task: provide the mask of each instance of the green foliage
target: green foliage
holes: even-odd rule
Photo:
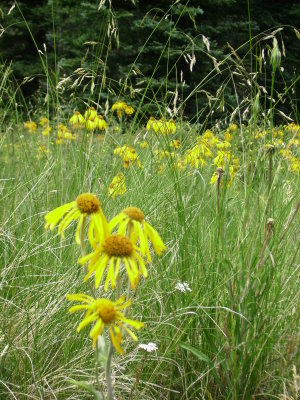
[[[72,99],[88,102],[92,99],[103,104],[108,97],[111,102],[114,98],[129,95],[135,105],[142,104],[143,112],[165,114],[164,104],[169,104],[171,108],[176,94],[178,104],[185,115],[200,118],[196,111],[207,103],[207,95],[213,98],[228,85],[225,96],[213,106],[215,119],[231,113],[236,106],[236,96],[249,97],[249,87],[239,79],[240,70],[235,70],[235,57],[230,49],[237,49],[245,74],[257,70],[258,61],[265,47],[265,66],[261,76],[256,77],[256,83],[269,91],[271,84],[271,72],[268,59],[268,49],[273,39],[264,41],[263,31],[270,36],[270,28],[286,25],[277,35],[279,45],[284,55],[282,65],[285,71],[284,81],[277,73],[276,84],[280,109],[297,119],[297,109],[292,113],[280,100],[280,94],[295,83],[299,41],[289,23],[300,26],[300,8],[296,1],[278,1],[263,3],[257,0],[250,1],[251,30],[253,39],[251,50],[249,43],[249,17],[246,3],[233,0],[152,1],[112,1],[112,7],[107,0],[99,10],[97,2],[60,0],[38,2],[32,1],[22,1],[8,14],[11,4],[2,6],[2,23],[4,30],[0,44],[0,51],[4,60],[13,61],[12,67],[19,84],[25,77],[34,76],[33,80],[22,85],[23,93],[27,96],[39,90],[46,94],[51,80],[53,88],[61,80],[70,77],[70,88],[65,87],[60,97],[60,102],[70,103]],[[82,67],[86,72],[83,79],[75,80],[79,77],[73,72]],[[71,97],[75,90],[71,83],[75,84],[76,96]],[[250,93],[250,103],[255,93]],[[293,93],[293,99],[297,99],[297,93]],[[231,84],[234,79],[236,88]]]

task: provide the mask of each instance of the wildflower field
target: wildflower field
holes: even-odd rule
[[[106,398],[105,366],[109,352],[109,337],[115,347],[110,373],[117,399],[216,399],[267,398],[296,390],[297,326],[298,279],[297,258],[299,247],[297,240],[297,224],[299,204],[299,152],[300,126],[294,123],[274,128],[245,126],[232,123],[223,129],[212,129],[201,132],[189,122],[150,119],[146,125],[132,132],[132,120],[122,121],[111,114],[105,130],[87,129],[89,121],[97,121],[95,109],[88,108],[85,117],[77,111],[65,124],[38,117],[1,134],[1,246],[2,258],[1,281],[1,398],[67,399]],[[92,311],[86,318],[87,323],[100,319],[95,331],[87,327],[75,332],[84,315],[85,306],[74,308],[75,315],[67,313],[71,303],[66,299],[88,302]],[[116,315],[111,313],[112,303],[122,296],[121,300],[129,309],[120,326],[115,324]],[[87,296],[104,299],[96,317],[89,317],[97,308]],[[131,323],[138,333],[126,332]],[[94,265],[88,266],[92,256]]]
[[[83,52],[81,64],[70,76],[60,75],[56,57],[55,14],[52,1],[54,68],[49,65],[46,45],[40,50],[20,5],[16,1],[7,12],[7,17],[18,10],[41,59],[44,80],[34,98],[25,98],[22,87],[35,77],[27,76],[21,85],[14,77],[14,63],[0,62],[0,308],[0,400],[300,400],[299,360],[299,288],[300,128],[297,109],[297,73],[285,80],[283,61],[285,56],[284,31],[290,29],[299,42],[300,32],[291,26],[284,26],[251,36],[250,1],[248,5],[249,41],[236,50],[229,44],[230,54],[217,60],[218,52],[207,36],[201,35],[201,53],[194,42],[183,57],[192,76],[199,54],[208,56],[212,70],[193,88],[191,79],[186,85],[183,71],[177,73],[178,60],[172,65],[172,26],[148,82],[139,69],[139,59],[156,30],[163,29],[173,11],[182,13],[173,28],[187,10],[194,26],[203,10],[175,1],[157,23],[157,12],[151,21],[155,26],[122,82],[107,77],[106,70],[118,31],[112,2],[102,0],[98,10],[108,16],[96,42],[87,42],[96,55],[88,68],[89,51]],[[156,80],[159,63],[165,55],[167,60],[167,73]],[[132,71],[145,79],[134,86],[130,80]],[[171,73],[176,70],[176,84],[172,85]],[[214,86],[222,76],[223,81],[216,91]],[[86,2],[81,15],[90,12]],[[6,29],[0,25],[0,39]]]

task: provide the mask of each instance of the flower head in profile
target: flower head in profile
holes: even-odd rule
[[[118,225],[118,232],[121,236],[127,234],[132,242],[136,245],[139,240],[139,245],[140,247],[141,253],[144,257],[146,255],[149,261],[151,261],[151,258],[149,249],[148,240],[152,243],[155,253],[159,255],[167,249],[159,235],[156,231],[144,218],[144,214],[139,208],[133,207],[128,207],[112,219],[109,223],[109,229],[112,230]]]
[[[72,117],[71,117],[69,122],[73,127],[74,128],[79,128],[83,126],[85,121],[84,117],[83,117],[79,111],[75,111],[75,112]]]
[[[90,119],[94,120],[97,116],[97,112],[94,107],[88,107],[90,108],[86,110],[84,116],[86,120]]]
[[[122,311],[131,305],[131,300],[125,301],[125,296],[120,297],[117,301],[113,301],[103,298],[94,299],[94,298],[85,294],[68,294],[67,299],[71,301],[77,301],[83,303],[70,307],[69,312],[71,313],[84,310],[86,311],[84,318],[77,327],[78,332],[91,323],[95,323],[91,330],[89,335],[93,342],[93,347],[96,346],[98,336],[101,335],[105,327],[107,327],[110,335],[111,341],[114,347],[120,354],[124,354],[122,347],[121,349],[122,335],[122,330],[129,334],[133,340],[137,341],[137,336],[126,326],[128,325],[138,330],[144,327],[144,323],[142,322],[126,318],[123,314]]]
[[[104,290],[107,291],[110,284],[113,290],[115,288],[117,279],[121,269],[124,265],[132,288],[134,291],[137,287],[139,275],[148,276],[144,261],[139,253],[139,248],[130,241],[130,239],[125,236],[116,234],[109,236],[91,253],[79,259],[78,262],[82,265],[88,262],[88,272],[85,278],[86,282],[95,272],[95,287],[97,288],[100,284],[105,271],[107,269],[106,277],[104,286]]]
[[[106,130],[107,128],[107,124],[103,117],[101,115],[97,115],[97,117],[95,119],[95,128],[99,130]]]
[[[65,229],[74,221],[78,220],[75,238],[77,244],[81,244],[80,232],[84,221],[89,217],[88,237],[91,245],[94,246],[106,237],[108,236],[108,224],[101,208],[100,203],[97,197],[90,193],[85,193],[78,196],[76,200],[61,206],[48,213],[45,217],[46,223],[45,228],[52,230],[58,224],[58,232],[63,238]]]

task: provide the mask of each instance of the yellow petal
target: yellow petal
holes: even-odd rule
[[[124,353],[124,352],[120,346],[120,344],[116,337],[114,335],[113,331],[111,327],[109,327],[109,331],[112,343],[115,348],[119,353],[123,355]]]
[[[98,337],[103,331],[105,325],[102,320],[103,319],[99,319],[91,330],[89,335],[91,338]]]
[[[76,230],[75,237],[75,242],[79,245],[81,245],[81,237],[80,239],[81,232],[83,221],[83,220],[85,217],[82,213],[79,218],[79,219]]]
[[[85,309],[85,310],[90,308],[90,306],[88,305],[74,305],[76,306],[72,306],[69,310],[70,313],[77,312],[75,311],[80,311]]]
[[[96,312],[92,314],[87,317],[86,316],[78,326],[77,328],[77,332],[79,332],[81,330],[90,323],[94,321],[95,320],[97,320],[98,316],[98,314]]]
[[[80,294],[67,294],[66,297],[68,300],[73,301],[81,301],[86,302],[90,304],[91,304],[95,301],[93,297],[90,296],[82,293],[78,293]]]
[[[144,327],[145,326],[145,322],[144,324],[143,322],[130,319],[127,318],[123,316],[118,318],[120,319],[119,320],[127,324],[132,326],[133,327],[138,330]]]
[[[108,225],[111,232],[120,222],[121,222],[124,217],[125,216],[121,213],[112,218]]]

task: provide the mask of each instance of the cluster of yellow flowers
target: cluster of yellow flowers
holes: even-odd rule
[[[84,129],[84,128],[90,131],[106,131],[108,127],[107,123],[102,115],[98,115],[96,110],[94,107],[90,107],[85,111],[84,116],[78,111],[75,111],[69,121],[70,126],[75,130]],[[57,139],[56,143],[59,144],[63,143],[66,141],[71,140],[76,138],[68,128],[64,124],[60,123],[58,127],[57,135]],[[124,114],[128,115],[132,115],[134,111],[133,107],[122,101],[113,104],[111,110],[116,111],[119,118]],[[49,119],[45,117],[41,117],[38,123],[42,128],[42,132],[41,132],[43,136],[49,136],[52,131]],[[28,132],[33,133],[37,132],[37,126],[36,122],[32,121],[26,121],[24,124],[24,128],[28,130]]]
[[[134,207],[127,208],[117,215],[108,223],[102,210],[99,199],[91,193],[85,193],[78,196],[76,200],[61,206],[48,213],[45,217],[47,229],[53,230],[58,224],[58,232],[63,238],[66,228],[74,221],[78,221],[75,236],[75,242],[84,248],[85,233],[87,229],[87,237],[91,248],[91,252],[82,256],[78,261],[81,266],[87,264],[85,282],[94,275],[95,288],[98,288],[105,275],[104,286],[104,292],[108,291],[110,286],[113,290],[117,285],[120,289],[122,275],[125,270],[132,290],[136,290],[140,276],[147,277],[146,263],[151,261],[149,242],[151,243],[156,254],[160,255],[166,248],[158,233],[145,219],[144,213],[138,208]],[[94,324],[89,335],[95,348],[98,336],[102,334],[104,327],[108,328],[112,344],[119,353],[123,355],[122,342],[122,331],[128,332],[132,339],[137,340],[136,335],[129,329],[128,325],[135,329],[139,329],[145,326],[143,322],[130,319],[125,316],[123,311],[131,305],[131,300],[123,295],[114,301],[107,298],[94,298],[86,294],[68,294],[66,299],[81,303],[71,307],[69,312],[85,311],[84,317],[77,327],[77,332],[90,324]]]
[[[142,165],[139,159],[138,155],[136,151],[133,147],[127,146],[125,143],[122,147],[118,146],[115,149],[113,154],[118,155],[123,158],[124,164],[124,168],[129,168],[129,166],[135,165],[142,169]]]
[[[171,119],[168,121],[164,120],[166,119],[162,119],[156,120],[155,118],[151,117],[150,118],[147,123],[146,127],[147,131],[151,131],[159,135],[162,135],[175,134],[176,130],[176,125],[173,119]]]
[[[121,118],[124,114],[127,115],[131,115],[135,112],[134,111],[133,107],[122,101],[117,101],[119,102],[114,103],[111,109],[112,111],[116,111],[118,118]]]

